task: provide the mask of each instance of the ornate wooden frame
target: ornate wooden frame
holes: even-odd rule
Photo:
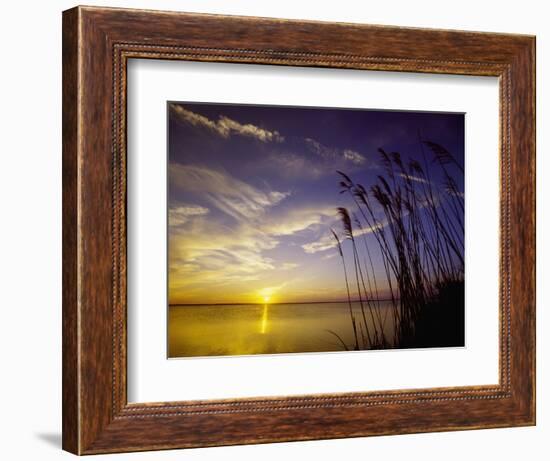
[[[63,449],[81,454],[282,441],[529,425],[535,424],[535,37],[527,36],[345,24],[86,7],[79,7],[63,12]],[[500,326],[500,383],[495,386],[458,387],[401,391],[143,404],[128,404],[126,397],[126,260],[125,219],[126,63],[131,58],[207,61],[498,76],[500,83],[501,233]]]

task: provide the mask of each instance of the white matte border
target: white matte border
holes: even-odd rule
[[[497,78],[389,72],[129,59],[128,67],[128,402],[151,402],[278,395],[289,395],[492,384],[498,384],[499,192],[499,95]],[[466,348],[456,348],[273,355],[184,359],[167,359],[166,200],[167,177],[166,128],[167,100],[182,101],[437,111],[466,113]]]

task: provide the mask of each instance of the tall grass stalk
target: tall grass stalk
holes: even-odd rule
[[[353,349],[400,347],[412,347],[419,344],[420,324],[425,324],[426,314],[449,287],[464,286],[464,196],[454,177],[465,174],[462,166],[444,147],[429,141],[421,141],[423,166],[415,159],[404,161],[399,153],[379,150],[383,171],[369,189],[353,181],[349,175],[339,171],[341,192],[351,198],[351,208],[341,207],[337,209],[342,226],[343,240],[332,230],[344,269],[348,301],[355,342]],[[380,258],[391,305],[394,330],[391,339],[386,335],[387,308],[382,316],[380,285],[372,256]],[[350,243],[357,300],[361,312],[358,318],[354,312],[343,245],[346,241]],[[431,172],[437,168],[444,183],[436,184]],[[433,154],[433,160],[430,166],[424,146]],[[364,251],[358,246],[356,239],[362,236]],[[368,240],[376,242],[375,246],[369,246]],[[371,234],[375,239],[366,239]]]

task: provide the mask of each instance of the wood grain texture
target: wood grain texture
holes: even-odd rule
[[[79,454],[359,436],[528,425],[535,423],[535,179],[534,37],[526,36],[297,21],[84,7],[79,7],[63,13],[63,448]],[[126,62],[133,58],[211,61],[263,64],[499,76],[500,82],[501,235],[500,382],[495,386],[476,386],[441,389],[207,401],[127,404],[126,388]]]
[[[78,251],[77,247],[78,209],[78,149],[77,145],[78,129],[78,10],[71,10],[65,14],[63,19],[62,78],[62,96],[63,100],[62,133],[63,142],[62,149],[62,213],[63,217],[62,230],[62,282],[63,286],[62,301],[62,397],[63,403],[62,434],[62,444],[64,449],[73,452],[79,452],[79,429],[80,431],[78,404],[79,396],[79,387],[78,372],[79,368],[78,353]]]

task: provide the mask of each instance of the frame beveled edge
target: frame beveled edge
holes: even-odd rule
[[[99,8],[78,7],[63,13],[63,449],[80,454],[387,434],[535,424],[534,311],[534,114],[534,37],[523,36],[371,26]],[[132,58],[196,60],[498,76],[500,80],[501,172],[501,300],[500,385],[441,389],[187,402],[128,404],[126,398],[125,212],[126,62]],[[309,43],[308,34],[318,37],[315,44]],[[336,33],[337,39],[319,39]],[[524,226],[510,226],[521,220]]]

